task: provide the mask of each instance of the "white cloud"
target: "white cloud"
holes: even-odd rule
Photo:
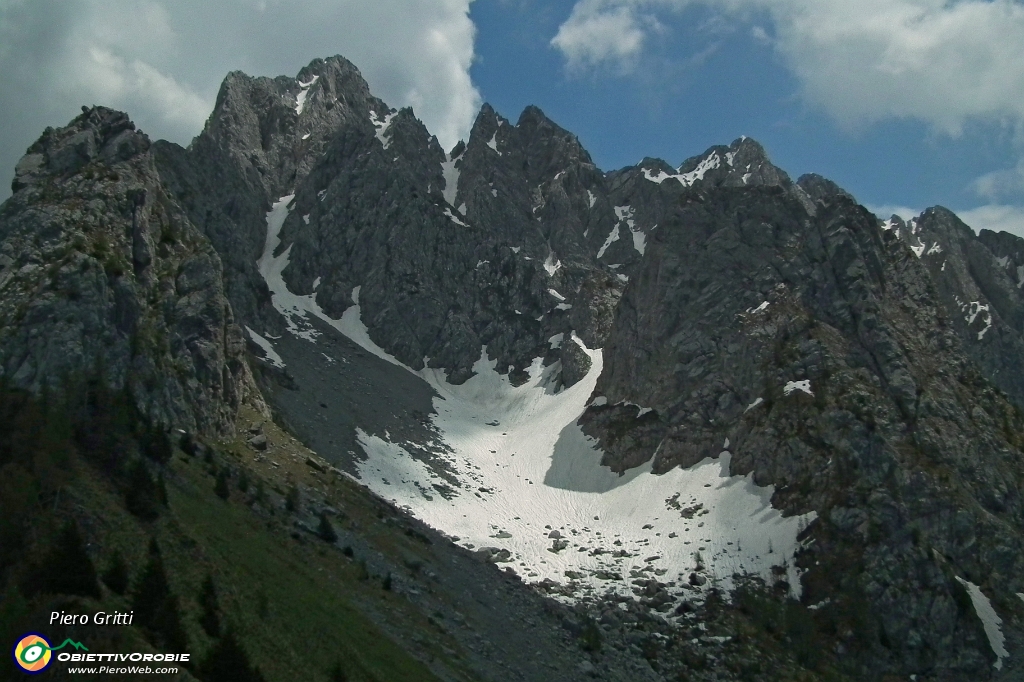
[[[651,30],[647,27],[662,14],[700,5],[741,22],[768,17],[773,27],[770,39],[779,55],[799,80],[805,99],[824,108],[842,125],[850,127],[892,118],[911,118],[925,121],[944,133],[959,135],[967,121],[975,119],[1024,125],[1024,19],[1024,6],[1012,0],[733,0],[579,0],[552,44],[563,52],[570,66],[599,65],[618,59],[627,64],[637,59]],[[628,27],[628,41],[620,44],[602,28],[612,24]],[[756,31],[756,40],[767,40],[770,32]]]
[[[921,210],[899,205],[865,205],[867,209],[883,220],[889,219],[892,215],[896,215],[906,221],[916,217],[921,214]]]
[[[973,209],[956,211],[961,220],[978,232],[982,229],[988,229],[996,232],[1003,231],[1009,232],[1024,238],[1024,206],[1004,205],[991,204],[978,207]]]
[[[1022,159],[1015,168],[998,170],[980,176],[971,183],[971,188],[980,196],[993,200],[1007,196],[1018,195],[1024,191],[1024,159]]]
[[[565,55],[570,69],[574,70],[606,64],[610,64],[625,70],[631,69],[644,44],[647,28],[641,25],[643,17],[634,12],[630,6],[611,6],[600,0],[583,0],[575,6],[569,19],[561,25],[551,43]]]
[[[252,75],[292,75],[315,58],[341,54],[358,66],[375,94],[396,107],[411,106],[446,149],[467,135],[481,100],[468,74],[474,58],[475,27],[468,15],[470,0],[277,0],[0,0],[0,69],[4,74],[4,87],[0,89],[0,110],[5,111],[5,126],[0,132],[0,172],[9,179],[18,158],[46,125],[63,126],[86,104],[101,104],[125,110],[148,134],[186,144],[199,132],[213,105],[221,80],[231,70],[240,69]]]

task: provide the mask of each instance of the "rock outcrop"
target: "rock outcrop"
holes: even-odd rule
[[[217,253],[165,188],[155,166],[149,139],[122,113],[101,107],[87,108],[64,129],[47,129],[19,163],[13,185],[14,195],[0,207],[0,374],[13,385],[37,391],[47,387],[59,390],[67,380],[100,372],[110,387],[130,389],[143,413],[158,424],[211,434],[230,429],[239,403],[254,389],[244,359],[244,341],[223,291],[221,262]]]

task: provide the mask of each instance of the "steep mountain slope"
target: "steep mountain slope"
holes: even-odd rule
[[[748,137],[672,165],[657,159],[605,173],[574,137],[531,106],[513,124],[485,104],[467,141],[446,153],[409,109],[395,111],[373,96],[353,65],[338,57],[312,62],[293,79],[228,75],[205,131],[187,148],[144,140],[121,115],[98,109],[43,137],[19,165],[14,198],[0,209],[1,287],[16,293],[0,321],[4,374],[28,389],[95,362],[118,370],[151,420],[193,431],[226,430],[250,384],[233,315],[245,327],[259,384],[280,418],[322,457],[481,558],[596,616],[614,651],[643,656],[665,679],[798,679],[851,679],[1012,680],[1024,673],[1024,376],[1019,359],[1024,341],[1024,239],[971,230],[946,209],[932,208],[910,223],[876,218],[836,184],[813,174],[794,182]],[[82,258],[46,245],[50,234],[68,234],[105,191],[122,211],[97,218],[118,247]],[[62,319],[103,314],[82,351],[40,354],[30,340],[36,319],[65,335]],[[59,296],[62,258],[99,259],[114,254],[96,295]],[[155,243],[147,222],[161,219],[170,238]],[[612,658],[610,671],[627,676],[631,665]],[[751,654],[781,665],[776,672],[751,662]],[[171,339],[169,350],[142,344],[148,338]],[[79,214],[51,213],[53,201]]]
[[[156,166],[148,138],[123,114],[99,106],[85,109],[66,129],[48,129],[18,164],[11,197],[0,209],[0,375],[13,385],[38,391],[45,387],[58,390],[70,379],[100,373],[115,389],[127,385],[145,414],[157,424],[208,433],[230,430],[239,405],[249,393],[259,403],[244,357],[244,341],[223,292],[221,260],[165,188]]]

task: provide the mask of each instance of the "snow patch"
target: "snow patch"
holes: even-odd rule
[[[631,232],[633,239],[634,248],[642,257],[645,253],[646,235],[640,230],[632,230]]]
[[[310,139],[311,133],[307,133],[303,135],[301,139],[304,140]]]
[[[557,304],[555,307],[556,310],[570,310],[573,306],[570,304],[564,302]]]
[[[1002,268],[1006,268],[1009,263],[1009,256],[1004,256],[995,259],[998,266]]]
[[[543,265],[545,270],[549,276],[553,276],[558,269],[562,267],[561,261],[556,260],[553,252],[550,251]]]
[[[387,112],[382,119],[378,115],[374,110],[370,110],[370,120],[376,129],[376,137],[381,143],[384,150],[388,149],[391,143],[391,138],[388,133],[391,123],[397,112]]]
[[[565,297],[558,292],[552,288],[548,288],[548,293],[560,301],[566,301]]]
[[[453,222],[461,226],[468,227],[468,225],[451,212],[450,208],[446,206],[443,211],[445,216],[446,216]]]
[[[461,158],[461,156],[452,158],[446,154],[446,161],[441,163],[443,178],[445,182],[443,193],[444,198],[447,203],[454,206],[457,196],[458,185],[460,174],[460,169],[455,166]]]
[[[467,546],[491,547],[508,552],[508,566],[529,582],[553,581],[572,584],[577,598],[613,592],[633,597],[633,580],[658,577],[683,599],[700,598],[701,591],[681,587],[701,561],[710,588],[732,589],[734,573],[758,575],[770,583],[772,565],[784,566],[795,596],[800,594],[800,574],[793,563],[798,534],[815,515],[785,518],[770,505],[773,488],[757,488],[750,476],[729,476],[731,453],[724,452],[686,469],[675,469],[663,475],[652,475],[650,463],[618,475],[600,464],[602,452],[577,424],[603,368],[603,352],[586,348],[574,333],[571,338],[591,357],[591,370],[576,384],[558,393],[552,391],[559,372],[557,364],[545,368],[540,357],[528,368],[529,381],[517,387],[496,371],[497,360],[488,360],[485,348],[473,368],[475,375],[458,387],[447,383],[443,370],[425,369],[417,373],[435,389],[433,425],[441,440],[435,454],[459,483],[454,487],[400,444],[359,429],[356,436],[368,459],[357,465],[362,484]],[[447,488],[449,495],[434,495],[434,486]]]
[[[964,318],[968,325],[974,324],[973,323],[983,311],[985,314],[985,327],[977,333],[977,340],[982,340],[985,334],[993,325],[993,320],[989,304],[982,304],[978,301],[973,301],[968,304],[963,304],[957,297],[956,300],[960,305],[962,310],[966,313]]]
[[[314,83],[318,80],[319,76],[314,75],[311,81],[304,83],[299,80],[300,91],[296,97],[296,112],[299,116],[302,114],[309,90]]]
[[[997,657],[994,667],[998,670],[1002,668],[1002,660],[1009,655],[1005,647],[1005,640],[1001,628],[1002,621],[992,606],[990,601],[977,585],[957,576],[957,580],[967,589],[976,613],[981,620],[991,648]]]
[[[589,204],[588,208],[593,208],[595,204],[597,199],[595,195],[588,189],[587,191]]]
[[[597,258],[600,259],[611,244],[620,238],[619,229],[619,225],[616,224],[597,253]]]
[[[1017,267],[1018,284],[1018,288],[1024,287],[1024,265],[1022,265]]]
[[[660,184],[669,179],[675,179],[684,187],[689,187],[702,180],[708,171],[717,168],[721,166],[721,158],[717,152],[712,152],[700,162],[694,170],[687,173],[668,174],[664,170],[654,174],[648,169],[644,168],[642,171],[644,178],[655,183]],[[729,165],[733,165],[731,157],[728,161]]]
[[[809,380],[803,380],[801,381],[789,381],[784,387],[784,395],[788,396],[795,391],[799,390],[809,395],[813,396],[813,393],[811,389],[811,384]]]
[[[497,139],[496,141],[497,129],[491,139],[487,142],[487,146],[497,153],[500,157],[502,154],[497,147]]]
[[[247,326],[245,327],[253,341],[264,351],[266,358],[264,358],[274,366],[280,368],[284,368],[285,364],[282,358],[274,349],[270,341],[259,334]]]
[[[549,338],[548,340],[550,347],[552,350],[561,348],[562,343],[564,338],[564,333],[558,333]]]
[[[302,216],[304,223],[304,224],[309,225],[309,218],[310,214],[306,214]]]
[[[942,253],[942,249],[941,245],[936,241],[928,250],[926,254],[927,255],[939,254]]]
[[[319,286],[321,282],[321,277],[318,276],[314,281],[312,286],[315,291]]]
[[[749,308],[745,311],[749,314],[752,314],[762,312],[766,310],[770,305],[769,301],[765,301],[755,308]]]
[[[762,404],[765,400],[761,397],[757,397],[752,403],[748,405],[744,411],[744,413],[748,412],[753,409]]]

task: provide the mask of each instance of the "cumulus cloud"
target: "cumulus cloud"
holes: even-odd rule
[[[988,229],[996,232],[1005,231],[1024,238],[1024,206],[990,204],[973,209],[956,211],[961,220],[978,232],[982,229]]]
[[[1024,192],[1024,159],[1022,159],[1015,168],[997,170],[983,175],[975,179],[971,184],[971,188],[979,195],[988,199],[993,200],[1008,196],[1018,195]]]
[[[880,218],[884,220],[889,219],[892,215],[896,215],[905,221],[909,220],[916,217],[921,214],[921,210],[899,205],[867,205],[866,208]]]
[[[629,70],[633,67],[635,59],[642,51],[647,31],[646,27],[642,26],[642,17],[628,6],[606,7],[604,3],[585,0],[577,4],[568,20],[562,24],[551,43],[565,55],[570,69],[574,70],[606,64],[614,65],[620,69]]]
[[[411,106],[446,149],[467,135],[481,99],[468,74],[474,57],[475,28],[468,15],[470,0],[290,0],[0,0],[0,69],[4,74],[4,88],[0,89],[0,107],[5,113],[5,125],[0,134],[0,173],[9,179],[18,158],[46,125],[65,125],[84,104],[101,104],[126,110],[146,133],[185,144],[198,134],[214,103],[220,82],[229,71],[239,69],[254,75],[293,75],[314,58],[342,54],[359,67],[374,93],[394,107]],[[0,199],[8,193],[6,181],[0,188]]]
[[[766,19],[773,31],[753,25],[755,40],[769,41],[800,82],[804,98],[828,111],[841,125],[852,127],[890,118],[912,118],[928,122],[942,132],[958,136],[969,119],[1024,124],[1024,6],[1011,0],[730,0],[579,0],[552,43],[573,67],[635,61],[643,49],[652,24],[659,16],[700,5],[739,22]],[[627,28],[628,39],[617,38],[604,28],[613,24]]]

